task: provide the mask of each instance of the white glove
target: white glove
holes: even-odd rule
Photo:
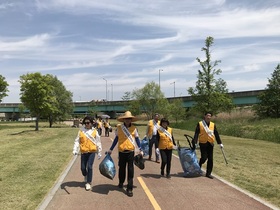
[[[223,144],[219,144],[220,148],[223,148],[224,147]]]
[[[77,155],[78,153],[74,151],[73,150],[73,155]]]
[[[178,149],[177,145],[173,145],[173,150],[177,150]]]
[[[98,153],[98,161],[102,156],[102,154],[100,153]]]
[[[156,148],[156,154],[159,155],[160,153],[159,148]]]

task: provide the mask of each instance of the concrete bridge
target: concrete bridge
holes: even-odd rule
[[[92,110],[105,113],[111,116],[115,116],[116,113],[124,113],[127,109],[128,101],[98,101],[93,102],[73,102],[74,106],[73,115],[86,114],[91,112]],[[253,91],[232,92],[228,94],[233,98],[233,103],[237,106],[250,106],[259,103],[257,96],[265,90],[255,90]],[[7,120],[17,120],[20,115],[20,108],[21,103],[0,103],[0,118]],[[178,97],[166,98],[170,101],[177,99],[181,99],[183,103],[183,108],[189,108],[193,106],[194,102],[190,96],[181,96],[183,97]],[[24,113],[29,113],[29,111],[25,109]]]

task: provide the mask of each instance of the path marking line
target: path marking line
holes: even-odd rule
[[[143,189],[149,199],[155,210],[161,210],[161,208],[158,204],[154,197],[150,191],[141,177],[137,177],[137,178]]]

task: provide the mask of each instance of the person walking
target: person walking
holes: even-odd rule
[[[103,127],[105,128],[105,137],[109,137],[109,132],[110,124],[109,119],[107,116],[103,123]]]
[[[164,176],[164,171],[166,166],[166,178],[171,178],[170,173],[171,168],[172,152],[173,149],[177,149],[177,147],[173,136],[173,132],[171,127],[169,127],[169,122],[166,118],[162,118],[160,122],[160,127],[157,132],[156,143],[156,147],[157,152],[159,150],[161,157],[161,175]]]
[[[81,154],[81,171],[84,178],[85,183],[85,187],[86,191],[91,190],[91,186],[93,174],[93,165],[96,153],[98,153],[98,159],[100,159],[102,155],[101,156],[102,147],[100,139],[100,137],[97,130],[93,127],[93,122],[94,124],[93,118],[89,116],[87,116],[83,119],[82,123],[84,126],[79,131],[77,136],[74,141],[73,154],[77,155],[80,150]]]
[[[215,124],[211,121],[212,113],[207,111],[204,115],[204,119],[197,124],[192,144],[195,145],[199,142],[199,144],[201,155],[199,162],[200,167],[207,161],[206,173],[206,177],[213,179],[213,176],[211,175],[213,167],[213,155],[214,141],[216,140],[220,147],[220,148],[224,148],[220,137]]]
[[[99,136],[103,135],[102,134],[102,125],[103,125],[101,117],[98,117],[96,122],[96,126],[98,131]]]
[[[114,140],[109,150],[108,149],[108,154],[111,154],[113,150],[118,142],[119,160],[119,182],[118,187],[122,189],[126,176],[126,166],[127,168],[127,187],[126,191],[128,196],[131,197],[133,196],[133,189],[134,167],[134,158],[135,150],[137,145],[141,152],[139,136],[137,128],[131,123],[137,121],[137,118],[132,115],[130,111],[126,111],[123,116],[120,116],[117,120],[123,124],[117,124],[117,127]],[[136,140],[136,145],[135,143]]]
[[[152,160],[152,153],[153,145],[155,145],[155,158],[156,156],[155,162],[159,163],[159,153],[156,152],[156,141],[157,131],[159,128],[159,122],[160,124],[159,118],[159,114],[157,113],[155,113],[153,119],[148,121],[146,132],[146,136],[149,140],[149,155],[148,160]]]

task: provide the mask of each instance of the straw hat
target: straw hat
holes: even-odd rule
[[[132,123],[133,122],[137,121],[137,118],[136,117],[132,115],[130,111],[127,111],[124,113],[125,114],[117,118],[118,121],[123,122],[124,122],[124,119],[131,118],[132,119]]]

